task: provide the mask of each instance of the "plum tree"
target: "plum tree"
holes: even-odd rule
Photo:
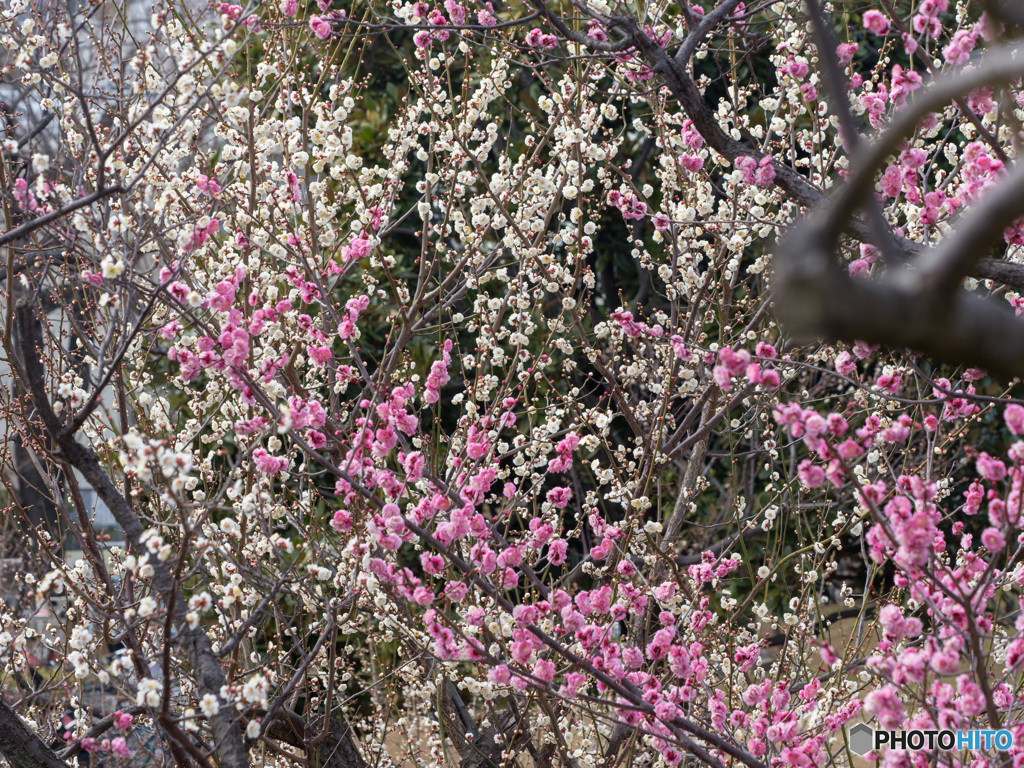
[[[789,0],[720,4],[367,0],[63,5],[46,0],[10,0],[0,12],[6,126],[0,175],[2,206],[4,503],[31,546],[9,544],[17,563],[0,616],[0,756],[17,768],[70,766],[76,759],[203,766],[412,766],[613,768],[620,765],[805,766],[854,764],[843,729],[865,721],[886,729],[1007,730],[1009,751],[882,750],[884,765],[1019,765],[1024,759],[1021,678],[1024,404],[1016,398],[1024,361],[1023,173],[1014,167],[1023,127],[1021,21],[1013,4],[941,0],[861,6]]]

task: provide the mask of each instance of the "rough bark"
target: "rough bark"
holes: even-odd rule
[[[326,734],[319,742],[314,742],[315,735],[314,728],[296,713],[284,710],[266,730],[266,736],[305,751],[311,768],[366,768],[366,764],[354,739],[351,728],[347,723],[331,720]]]
[[[33,731],[17,714],[7,702],[0,698],[0,753],[13,768],[68,768],[67,764],[44,742]]]

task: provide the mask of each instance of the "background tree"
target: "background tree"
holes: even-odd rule
[[[616,766],[620,765],[802,766],[852,763],[843,727],[861,718],[886,728],[1008,729],[1017,744],[1007,753],[886,750],[885,765],[1016,765],[1024,759],[1020,698],[1024,407],[1013,398],[1021,362],[1020,172],[1013,167],[1021,131],[1019,22],[1011,9],[937,0],[872,7],[791,2],[680,4],[375,2],[64,7],[16,0],[1,12],[8,119],[0,183],[4,208],[4,430],[31,462],[52,524],[25,527],[34,542],[0,615],[0,753],[12,766],[62,766],[77,758],[206,766],[292,765]],[[7,471],[11,518],[33,520]],[[116,520],[120,542],[98,524],[101,512]]]

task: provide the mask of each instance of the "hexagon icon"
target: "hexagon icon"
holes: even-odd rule
[[[872,728],[864,723],[859,723],[847,731],[848,742],[851,751],[858,755],[863,755],[870,751],[873,747],[874,741],[874,732]]]

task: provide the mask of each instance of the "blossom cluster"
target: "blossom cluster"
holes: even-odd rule
[[[21,444],[36,445],[49,490],[83,555],[68,563],[41,533],[37,549],[56,561],[20,577],[20,606],[0,613],[0,665],[24,678],[31,644],[54,656],[75,707],[94,681],[124,702],[108,726],[124,734],[85,738],[84,716],[67,736],[85,750],[132,756],[130,731],[145,720],[178,743],[273,740],[288,707],[312,734],[348,720],[366,756],[414,743],[391,761],[438,766],[468,738],[439,729],[452,688],[483,733],[508,708],[528,720],[533,757],[596,768],[627,748],[639,764],[852,765],[841,731],[870,718],[883,728],[1010,728],[1014,765],[1024,760],[1019,671],[1023,665],[1024,407],[986,371],[938,366],[910,351],[789,339],[772,320],[773,243],[799,214],[849,175],[854,146],[824,94],[823,56],[843,72],[852,116],[865,132],[886,127],[939,70],[958,70],[1004,33],[980,8],[938,0],[848,13],[836,51],[818,50],[796,0],[755,8],[729,3],[673,82],[666,61],[713,8],[661,9],[630,25],[597,0],[583,33],[544,7],[523,16],[498,4],[401,2],[218,5],[196,22],[159,3],[144,39],[121,63],[116,99],[103,78],[73,91],[76,12],[57,9],[44,25],[18,0],[3,7],[0,37],[56,136],[53,152],[31,152],[8,197],[47,239],[23,284],[54,302],[39,349],[48,401],[22,382],[5,393]],[[1016,83],[980,89],[928,116],[877,170],[878,210],[892,234],[923,248],[940,240],[1008,176],[1019,141],[1008,124],[1024,118]],[[365,32],[395,34],[398,91],[390,94],[347,57]],[[850,234],[841,269],[869,281],[894,265]],[[119,523],[123,546],[97,531],[80,487],[86,479]],[[29,627],[40,606],[61,599],[60,629],[41,636]],[[886,766],[927,765],[935,756],[891,749],[878,756]],[[1024,309],[1017,291],[971,279],[966,285]],[[1003,260],[1015,263],[1024,237],[1015,225],[1002,233]],[[742,65],[730,58],[749,35],[764,43]],[[275,744],[263,764],[290,765],[287,749]],[[525,747],[517,736],[502,734],[507,759]],[[70,433],[83,450],[52,450]],[[980,754],[950,764],[989,765]]]

